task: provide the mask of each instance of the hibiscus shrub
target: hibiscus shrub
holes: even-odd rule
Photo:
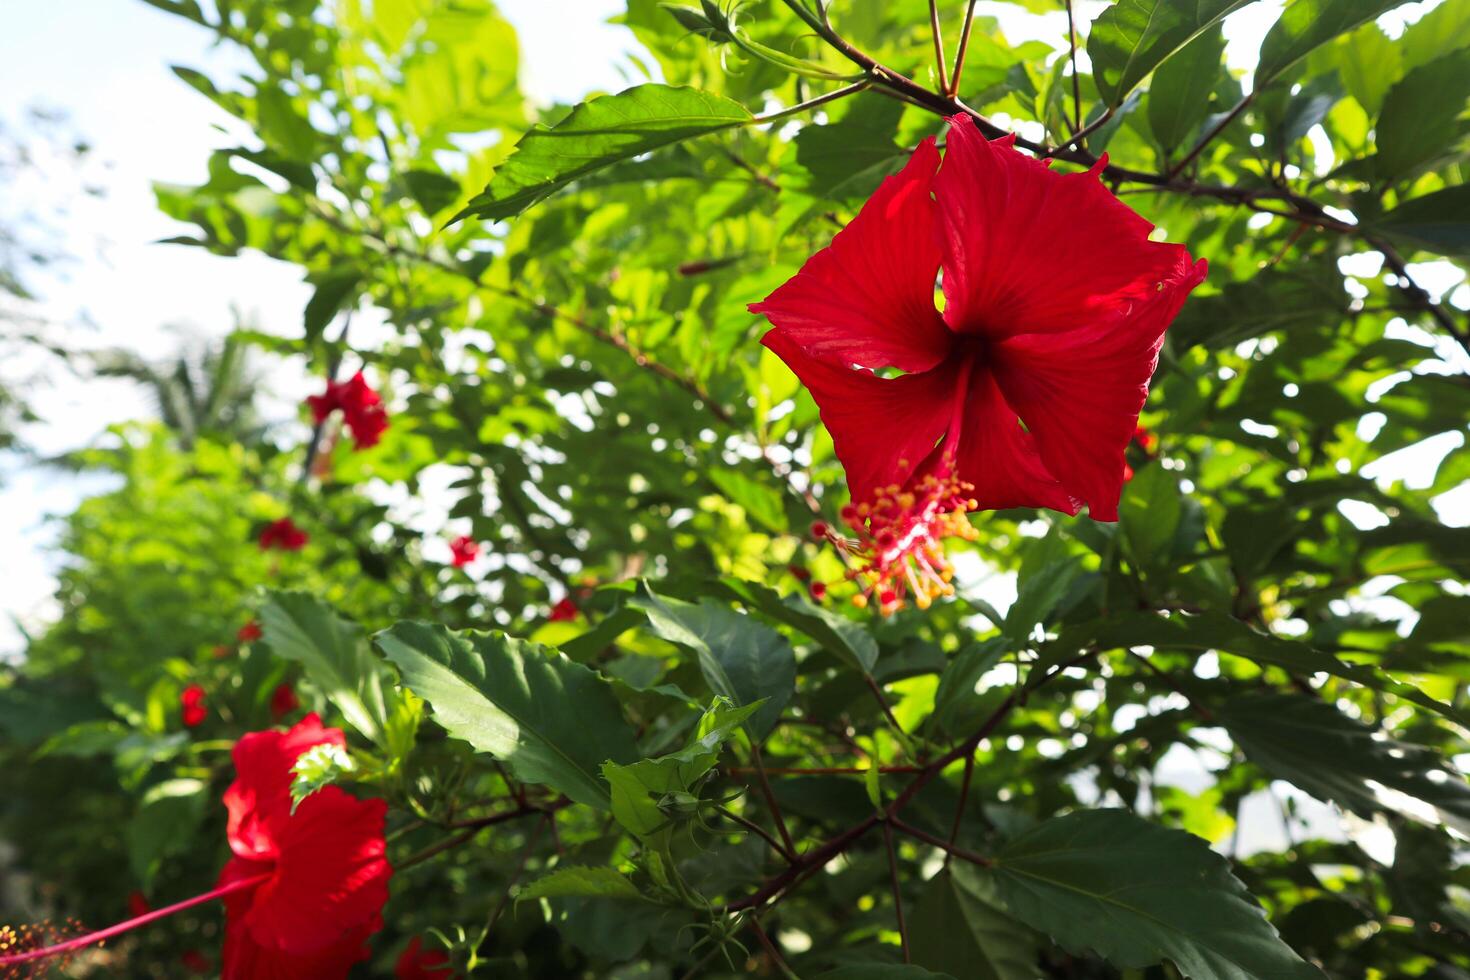
[[[351,975],[634,978],[1459,977],[1470,971],[1470,786],[1456,766],[1470,752],[1466,287],[1470,1],[1289,0],[1280,13],[1234,2],[1078,4],[823,0],[627,4],[632,88],[548,108],[522,95],[515,32],[488,1],[149,0],[212,33],[250,65],[236,78],[177,73],[254,136],[214,155],[205,184],[157,189],[160,208],[189,227],[174,242],[227,256],[256,251],[298,267],[314,291],[301,322],[240,333],[236,341],[310,369],[297,420],[250,432],[127,426],[77,461],[113,482],[66,519],[58,617],[0,679],[0,974],[327,978]]]

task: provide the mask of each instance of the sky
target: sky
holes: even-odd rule
[[[0,37],[0,121],[12,130],[23,128],[23,111],[35,107],[65,114],[65,130],[91,143],[96,160],[72,178],[58,158],[25,185],[4,188],[0,205],[39,202],[58,232],[60,249],[75,258],[36,282],[55,336],[92,348],[125,346],[151,357],[167,356],[187,337],[221,337],[243,316],[267,331],[287,334],[298,328],[309,293],[296,268],[253,253],[229,259],[196,249],[155,243],[186,230],[156,210],[153,182],[201,183],[211,150],[242,143],[239,124],[176,78],[169,66],[185,65],[222,78],[245,62],[203,29],[135,0],[14,0],[6,4],[4,33]],[[13,654],[24,641],[16,621],[36,626],[51,612],[48,600],[54,588],[56,526],[45,515],[66,513],[100,484],[0,456],[0,547],[6,557],[0,599],[0,655]],[[501,0],[499,8],[518,29],[523,51],[523,82],[537,101],[575,101],[592,88],[619,90],[627,84],[617,69],[620,53],[635,47],[630,31],[605,22],[623,7],[617,0]],[[57,454],[93,442],[107,425],[151,415],[149,403],[139,388],[124,381],[79,380],[62,376],[31,392],[45,423],[27,430],[27,440],[44,455]],[[46,365],[0,365],[0,385],[45,369]],[[94,200],[79,192],[83,184],[101,186],[106,195]],[[293,385],[305,381],[287,368],[284,374]]]

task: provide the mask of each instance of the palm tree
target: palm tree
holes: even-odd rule
[[[185,346],[179,353],[160,361],[150,361],[135,352],[123,349],[102,350],[90,355],[96,375],[132,379],[151,391],[160,420],[176,433],[184,448],[192,447],[201,435],[212,435],[247,443],[258,441],[265,429],[254,403],[260,377],[250,367],[245,343],[232,334],[218,343],[210,341]]]

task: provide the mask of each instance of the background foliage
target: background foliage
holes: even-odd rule
[[[316,291],[294,333],[240,330],[225,349],[171,372],[115,361],[159,390],[163,423],[130,426],[76,461],[120,481],[67,517],[59,617],[0,678],[0,832],[32,886],[0,895],[6,915],[113,921],[134,888],[162,901],[204,889],[223,856],[221,792],[233,738],[272,723],[271,695],[283,682],[353,735],[352,764],[302,774],[387,796],[396,878],[372,973],[385,974],[409,937],[440,929],[460,970],[525,977],[832,976],[1464,976],[1470,969],[1469,787],[1453,761],[1470,753],[1470,533],[1434,502],[1470,479],[1470,318],[1417,283],[1418,263],[1470,259],[1470,3],[1400,6],[1375,0],[1292,0],[1265,36],[1252,77],[1225,68],[1221,19],[1243,3],[1128,0],[1076,15],[1078,37],[1010,44],[992,16],[974,18],[961,75],[953,51],[974,3],[935,4],[948,46],[938,70],[928,3],[847,0],[679,6],[628,0],[639,88],[569,106],[534,107],[520,94],[515,33],[487,0],[149,0],[215,34],[249,61],[236,77],[177,76],[252,128],[251,143],[215,154],[206,184],[158,189],[159,208],[189,226],[176,243],[231,256],[252,249],[297,266]],[[956,600],[882,620],[847,606],[842,564],[805,534],[813,518],[835,519],[845,485],[812,401],[757,340],[764,323],[745,311],[823,245],[915,143],[966,106],[1070,170],[1107,151],[1109,186],[1212,268],[1169,334],[1116,526],[1028,510],[977,515]],[[304,360],[323,379],[364,370],[385,391],[393,422],[380,445],[358,453],[328,425],[262,427],[252,408],[246,356]],[[218,913],[206,909],[137,935],[73,971],[174,976],[183,950],[217,944]],[[1426,487],[1396,480],[1394,452],[1435,438],[1445,452]],[[312,536],[302,552],[261,552],[258,530],[287,513]],[[1240,833],[1251,806],[1280,807],[1282,847]],[[464,571],[443,563],[443,521],[487,552]],[[191,683],[209,692],[206,725],[183,729],[178,696]],[[1209,775],[1190,789],[1158,777],[1182,754]],[[1009,607],[986,575],[1016,574]]]

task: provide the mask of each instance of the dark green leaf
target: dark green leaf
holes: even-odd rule
[[[1268,33],[1263,41],[1254,81],[1255,89],[1262,89],[1288,68],[1316,48],[1401,4],[1404,0],[1297,0],[1287,5],[1280,18]]]
[[[1153,825],[1124,810],[1093,810],[1053,818],[1008,842],[984,876],[992,879],[1007,912],[1078,954],[1094,950],[1118,968],[1135,969],[1169,961],[1191,980],[1245,980],[1249,978],[1321,978],[1321,973],[1287,948],[1224,859],[1203,840],[1186,833]]]
[[[578,897],[641,900],[645,898],[635,885],[624,875],[613,868],[601,867],[569,866],[560,868],[531,883],[517,892],[517,901],[551,898]]]
[[[315,291],[305,307],[303,316],[305,335],[309,343],[318,340],[325,328],[354,293],[362,279],[362,271],[354,267],[338,267],[310,279],[315,286]]]
[[[864,673],[871,674],[879,655],[877,643],[861,625],[835,612],[812,603],[801,595],[793,594],[782,597],[774,589],[748,581],[729,578],[720,581],[710,590],[712,594],[730,598],[772,619],[792,627],[820,643],[828,652]]]
[[[1411,175],[1422,165],[1436,158],[1465,134],[1459,120],[1470,100],[1470,49],[1462,49],[1414,69],[1388,91],[1376,128],[1376,154],[1373,158],[1374,174],[1379,181],[1392,182]]]
[[[648,84],[584,102],[553,127],[537,127],[521,139],[512,155],[497,169],[490,184],[455,219],[471,214],[491,221],[516,216],[575,180],[618,162],[696,136],[744,125],[753,117],[737,103],[719,96],[684,87]]]
[[[1158,566],[1167,560],[1182,514],[1182,500],[1177,476],[1156,461],[1139,469],[1125,486],[1119,507],[1120,523],[1132,557],[1145,566]]]
[[[1120,0],[1094,20],[1087,44],[1087,52],[1092,61],[1095,81],[1105,101],[1114,106],[1120,105],[1127,94],[1171,55],[1232,11],[1244,5],[1249,0],[1205,0],[1184,4],[1171,0]]]
[[[392,685],[383,664],[373,653],[360,627],[337,616],[329,606],[309,594],[298,592],[270,592],[259,616],[265,640],[276,655],[302,664],[308,677],[338,708],[349,723],[368,739],[382,742],[389,714],[384,690]]]
[[[1375,794],[1370,781],[1431,805],[1460,832],[1470,832],[1470,785],[1463,774],[1446,771],[1433,750],[1382,737],[1377,731],[1346,716],[1331,703],[1298,695],[1284,694],[1234,698],[1222,705],[1217,716],[1249,759],[1273,774],[1322,799],[1330,800],[1366,817],[1394,806],[1393,798]],[[1402,812],[1417,817],[1417,811],[1410,807]]]
[[[436,720],[452,735],[508,763],[521,781],[548,785],[578,802],[606,809],[610,804],[608,787],[599,775],[603,761],[630,762],[638,758],[633,736],[607,680],[551,649],[495,632],[452,632],[436,625],[403,622],[376,636],[378,644],[402,672],[404,684],[430,704]]]
[[[139,808],[127,828],[128,858],[134,874],[145,891],[150,890],[153,880],[165,858],[187,852],[194,843],[194,834],[203,817],[208,799],[208,785],[199,779],[182,778],[168,780],[153,786],[144,794]]]
[[[971,867],[957,863],[928,881],[910,919],[910,943],[914,962],[919,966],[974,980],[1034,980],[1038,975],[1038,936],[1002,912],[995,904],[980,897],[989,882],[977,875]],[[964,887],[961,881],[967,881],[972,887]]]
[[[655,634],[695,653],[710,690],[740,706],[762,700],[766,702],[750,721],[752,736],[759,739],[771,730],[793,693],[795,684],[795,657],[787,639],[754,618],[707,599],[695,604],[655,595],[645,584],[630,605],[644,611]]]
[[[837,200],[866,197],[874,191],[883,178],[896,170],[909,151],[895,143],[897,128],[903,112],[903,103],[875,95],[856,98],[842,119],[833,124],[805,126],[796,138],[797,162],[811,175],[807,190],[816,195]]]
[[[1156,70],[1147,97],[1147,114],[1150,128],[1156,140],[1166,151],[1190,142],[1209,110],[1209,98],[1221,73],[1224,39],[1222,29],[1217,25],[1202,32]]]
[[[1411,199],[1381,217],[1370,222],[1372,228],[1397,240],[1410,247],[1453,257],[1470,257],[1470,184],[1461,184]]]

